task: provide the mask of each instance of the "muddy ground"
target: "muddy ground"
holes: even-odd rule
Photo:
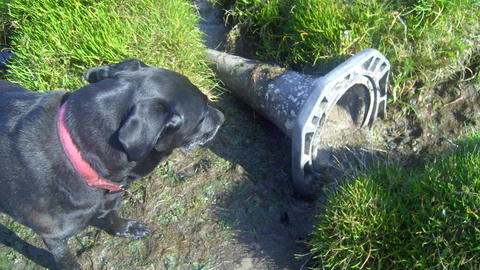
[[[131,240],[111,236],[102,229],[102,223],[95,224],[70,242],[72,249],[76,251],[79,261],[86,269],[302,269],[308,266],[310,257],[305,241],[311,232],[314,216],[320,212],[325,201],[324,187],[337,183],[355,174],[358,169],[370,161],[389,162],[400,158],[403,162],[418,161],[421,157],[434,154],[438,150],[451,145],[467,129],[478,128],[480,87],[473,79],[468,82],[448,82],[431,89],[425,89],[408,104],[388,105],[386,118],[377,120],[369,131],[365,132],[367,139],[361,143],[350,142],[335,153],[340,162],[337,167],[333,167],[314,185],[315,197],[313,201],[298,198],[293,190],[291,174],[291,140],[271,123],[222,88],[216,106],[225,112],[226,121],[212,142],[187,155],[177,152],[154,172],[131,187],[124,195],[125,204],[121,212],[124,217],[145,222],[152,231],[145,239]],[[52,267],[52,257],[46,251],[41,239],[29,230],[15,223],[9,217],[1,216],[0,236],[0,269],[43,269]],[[216,12],[207,9],[202,12]]]

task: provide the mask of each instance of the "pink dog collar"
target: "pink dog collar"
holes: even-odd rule
[[[59,113],[57,125],[58,125],[58,133],[64,149],[71,162],[76,169],[82,176],[86,181],[89,186],[101,189],[107,190],[111,193],[121,192],[124,191],[124,188],[110,183],[100,178],[98,175],[91,167],[82,157],[80,152],[72,140],[71,135],[66,126],[65,121],[66,101],[61,107]]]

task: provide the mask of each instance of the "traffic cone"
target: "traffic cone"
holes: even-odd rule
[[[325,166],[333,165],[332,155],[327,146],[328,142],[343,134],[353,134],[353,130],[371,126],[377,116],[383,117],[386,111],[387,95],[387,90],[390,68],[390,63],[380,52],[374,49],[365,49],[347,60],[324,76],[307,75],[262,62],[248,59],[212,50],[206,52],[207,59],[213,63],[212,68],[228,89],[258,112],[271,121],[292,139],[292,175],[295,189],[299,194],[309,197],[313,195],[311,189],[312,180],[321,174]]]

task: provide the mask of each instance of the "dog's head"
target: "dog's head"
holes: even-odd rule
[[[129,107],[127,113],[122,119],[118,132],[118,140],[131,160],[136,161],[141,160],[153,150],[160,152],[169,153],[176,148],[191,149],[198,145],[204,144],[214,136],[217,130],[224,120],[224,115],[218,110],[208,105],[208,98],[184,76],[171,70],[155,67],[150,67],[138,60],[132,59],[120,63],[91,68],[85,72],[85,79],[91,83],[96,83],[106,79],[116,79],[120,87],[124,86],[131,89],[119,90],[125,92],[130,100],[126,103]]]

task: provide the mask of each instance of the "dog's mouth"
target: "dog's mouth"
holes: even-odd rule
[[[219,128],[223,123],[225,119],[224,114],[218,110],[210,107],[208,112],[204,119],[199,125],[199,131],[206,130],[206,131],[198,133],[201,135],[191,139],[190,142],[185,144],[184,146],[180,147],[186,154],[194,150],[198,146],[204,145],[213,139],[217,132]]]
[[[220,126],[219,124],[216,128],[207,133],[205,133],[196,139],[185,146],[181,147],[182,151],[186,152],[184,153],[189,153],[193,151],[196,147],[205,145],[206,144],[213,139],[213,138],[218,130],[218,129]]]

